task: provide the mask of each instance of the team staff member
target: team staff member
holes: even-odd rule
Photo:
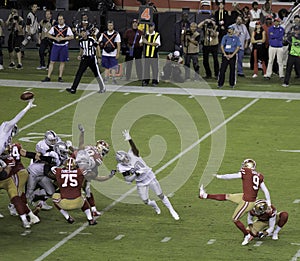
[[[218,88],[222,88],[225,80],[225,74],[228,66],[228,64],[230,68],[230,72],[229,83],[231,88],[234,88],[236,81],[236,74],[235,70],[236,62],[236,55],[241,47],[241,43],[239,39],[235,34],[234,36],[234,28],[231,24],[228,28],[227,32],[229,33],[222,38],[221,45],[221,50],[223,55],[222,58],[221,66],[218,79]]]
[[[105,86],[102,78],[100,72],[97,61],[97,57],[96,56],[100,57],[100,48],[96,40],[88,35],[87,30],[82,28],[80,34],[81,38],[79,42],[80,47],[80,51],[79,55],[76,59],[80,60],[80,64],[76,74],[75,78],[71,87],[66,89],[69,93],[75,94],[78,86],[83,74],[86,70],[89,67],[92,71],[97,80],[97,81],[99,85],[99,92],[102,93],[106,91]]]
[[[50,56],[49,56],[47,64],[47,66],[46,67],[45,58],[45,53],[47,49],[49,49],[49,53],[51,53],[52,46],[52,42],[48,39],[47,34],[51,27],[55,25],[56,21],[53,19],[52,18],[52,11],[50,10],[46,10],[45,15],[45,19],[44,19],[40,22],[39,37],[40,45],[39,52],[40,62],[40,66],[36,68],[36,69],[40,70],[45,69],[49,66],[50,60]]]
[[[62,77],[65,65],[65,62],[69,60],[68,53],[68,44],[70,40],[74,39],[74,36],[70,27],[65,24],[65,22],[64,18],[62,14],[58,14],[58,25],[53,26],[49,31],[47,35],[49,39],[53,40],[53,44],[50,57],[50,62],[48,70],[48,74],[47,77],[41,82],[49,82],[52,80],[50,79],[53,69],[55,61],[56,62],[60,62],[58,82],[63,82],[63,81]]]
[[[144,79],[142,82],[142,86],[146,86],[149,84],[150,80],[150,67],[151,65],[152,73],[152,85],[157,87],[158,83],[158,48],[161,44],[160,38],[160,34],[153,29],[155,29],[155,25],[156,24],[153,23],[149,24],[149,31],[146,35],[141,38],[140,43],[144,44],[144,59],[145,57],[144,64]]]

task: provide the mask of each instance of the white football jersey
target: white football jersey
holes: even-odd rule
[[[44,155],[48,152],[46,151],[50,152],[48,151],[53,150],[53,146],[49,147],[51,146],[47,145],[45,139],[44,139],[40,141],[36,144],[36,152],[38,152],[42,154],[43,155],[47,156],[48,155]],[[57,142],[61,142],[61,140],[58,136]]]
[[[152,171],[152,170],[145,162],[141,157],[137,157],[132,151],[133,150],[129,150],[128,154],[130,158],[130,159],[129,163],[125,164],[121,163],[118,163],[117,168],[120,173],[122,173],[132,170],[130,169],[135,169],[135,172],[138,174],[135,180],[136,180],[137,185],[147,185],[155,178],[155,174]]]
[[[45,163],[38,162],[34,162],[28,166],[28,173],[29,171],[30,175],[39,176],[43,176],[44,174],[44,167]],[[59,166],[63,163],[60,160],[59,156],[56,152],[52,151],[50,152],[46,152],[44,156],[50,156],[55,159],[55,165],[58,166]]]
[[[7,146],[11,141],[12,136],[11,135],[12,129],[13,131],[14,124],[12,125],[11,126],[7,120],[0,125],[0,154],[2,154]]]

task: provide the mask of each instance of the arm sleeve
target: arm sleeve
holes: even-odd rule
[[[271,206],[271,203],[270,194],[264,182],[262,182],[260,186],[260,187],[264,193],[267,203],[268,206]]]
[[[13,126],[19,122],[19,121],[26,113],[30,108],[30,104],[28,102],[28,105],[21,111],[11,120],[9,121],[7,125],[9,127],[7,128],[12,128]]]
[[[223,179],[227,180],[232,179],[237,179],[242,177],[242,175],[239,171],[238,173],[229,174],[217,175],[215,176],[219,179]]]
[[[136,146],[132,139],[130,139],[129,142],[130,145],[133,153],[134,153],[135,156],[139,157],[139,151]]]

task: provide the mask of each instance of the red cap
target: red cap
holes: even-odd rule
[[[281,21],[281,19],[277,17],[277,18],[274,19],[274,21],[282,22]]]

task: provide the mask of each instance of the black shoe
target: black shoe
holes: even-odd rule
[[[15,63],[10,63],[8,67],[11,68],[15,68]]]
[[[270,77],[266,77],[264,76],[265,81],[266,80],[270,80]]]
[[[217,86],[218,89],[222,89],[224,87],[222,86]]]
[[[67,221],[69,224],[73,224],[75,221],[70,215],[69,218],[68,217]]]
[[[92,220],[88,220],[88,222],[90,226],[98,224],[97,223],[97,221],[93,219]]]
[[[148,83],[146,81],[142,81],[142,86],[148,86]]]
[[[62,82],[60,83],[64,82],[62,78],[63,77],[58,77],[58,82]]]
[[[16,69],[20,69],[18,70],[22,69],[23,69],[23,68],[22,64],[18,64],[16,67]]]
[[[98,93],[105,93],[106,92],[106,88],[103,88],[99,90]]]
[[[72,94],[75,94],[76,92],[76,90],[71,88],[66,88],[66,91]]]
[[[236,87],[234,86],[230,86],[230,88],[234,89]]]
[[[50,82],[51,80],[49,77],[45,77],[45,79],[41,81],[44,82]]]

